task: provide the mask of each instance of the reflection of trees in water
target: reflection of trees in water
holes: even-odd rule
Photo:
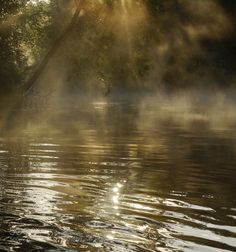
[[[19,139],[4,138],[1,140],[0,155],[0,163],[1,167],[0,174],[0,218],[1,222],[0,224],[1,234],[0,243],[7,248],[15,243],[16,244],[18,238],[24,238],[12,228],[12,222],[17,223],[20,218],[20,214],[24,213],[20,213],[21,205],[19,205],[19,200],[23,197],[25,188],[24,187],[24,178],[23,174],[28,173],[28,159],[23,157],[23,154],[25,154],[27,149],[27,143]]]
[[[126,166],[128,177],[133,181],[134,185],[139,182],[148,183],[147,187],[156,191],[160,191],[168,192],[174,189],[184,192],[190,192],[199,193],[199,195],[208,194],[217,194],[219,190],[226,195],[231,195],[233,188],[232,177],[227,175],[232,174],[232,165],[235,161],[234,157],[235,149],[235,141],[213,131],[209,127],[207,122],[195,121],[186,128],[172,118],[164,117],[159,118],[158,113],[151,123],[146,129],[142,129],[142,121],[148,124],[150,119],[145,117],[138,118],[137,112],[134,108],[128,109],[124,107],[108,107],[103,110],[97,111],[92,119],[87,119],[88,114],[84,114],[83,120],[80,116],[77,125],[81,124],[81,119],[94,133],[91,143],[91,148],[95,143],[101,146],[109,144],[109,150],[103,155],[97,156],[92,154],[88,157],[96,161],[102,162],[106,162],[107,157],[117,155],[128,159],[134,159],[135,166]],[[85,143],[90,138],[84,138]]]
[[[139,180],[146,176],[150,176],[150,169],[154,178],[149,177],[153,184],[153,188],[155,188],[155,176],[164,176],[159,180],[164,190],[170,190],[173,188],[185,189],[188,191],[197,188],[184,188],[194,184],[184,182],[183,178],[191,182],[193,178],[193,172],[201,172],[203,177],[211,181],[218,180],[223,183],[222,179],[223,175],[220,171],[225,168],[229,167],[234,163],[235,144],[235,140],[213,131],[209,126],[208,122],[204,121],[193,121],[187,125],[182,124],[181,119],[176,118],[171,114],[161,115],[157,112],[153,111],[140,116],[139,110],[134,107],[124,104],[123,106],[112,104],[101,103],[90,107],[83,106],[80,111],[76,110],[68,112],[59,112],[54,116],[47,117],[47,124],[42,123],[43,117],[36,121],[37,124],[41,123],[45,126],[40,130],[32,133],[41,136],[49,134],[53,137],[56,131],[59,134],[63,133],[68,139],[72,138],[80,144],[86,146],[86,152],[81,151],[76,154],[82,160],[98,162],[107,162],[109,158],[123,158],[129,162],[133,160],[140,167],[133,170],[128,165],[126,169],[139,174],[134,176]],[[74,150],[68,146],[67,154]],[[222,190],[229,189],[226,185]],[[210,188],[207,186],[203,191]],[[164,171],[160,174],[158,171]],[[59,157],[63,158],[63,154]]]
[[[58,110],[56,114],[42,113],[41,119],[23,121],[23,131],[19,128],[17,134],[25,138],[16,138],[5,145],[4,149],[9,151],[5,153],[3,162],[7,165],[6,177],[11,173],[14,177],[19,172],[32,178],[34,171],[39,182],[46,182],[41,184],[42,190],[34,184],[29,185],[35,190],[20,196],[26,200],[32,200],[34,206],[29,207],[28,211],[43,211],[39,206],[40,202],[47,206],[50,211],[64,216],[63,221],[54,220],[61,225],[67,225],[73,230],[82,230],[84,225],[88,224],[91,218],[97,217],[106,223],[106,219],[110,221],[119,220],[118,214],[127,214],[127,207],[133,208],[128,200],[139,200],[140,206],[149,204],[146,196],[151,196],[159,216],[151,217],[161,221],[168,212],[168,199],[177,199],[173,204],[180,204],[181,200],[199,206],[208,206],[219,211],[215,214],[225,223],[230,222],[221,207],[233,207],[234,201],[232,192],[235,192],[233,177],[235,160],[235,140],[228,135],[220,133],[211,129],[208,122],[200,120],[185,124],[171,114],[160,115],[157,111],[147,111],[143,114],[135,107],[126,104],[122,105],[103,103],[97,103],[90,106],[81,106],[80,109]],[[12,178],[13,186],[20,193],[27,184],[24,175],[16,180]],[[120,196],[112,201],[112,196],[116,196],[116,184],[126,180],[120,192]],[[190,208],[182,212],[192,217],[197,213]],[[57,156],[54,161],[38,157],[42,155]],[[76,211],[79,217],[67,218],[69,216],[73,216]],[[26,137],[24,124],[28,124]],[[40,172],[45,172],[45,176],[40,178]],[[126,210],[121,208],[126,204]],[[49,145],[40,145],[41,142]],[[22,183],[20,188],[18,181]],[[53,192],[49,193],[49,187]],[[39,197],[35,197],[37,193]]]
[[[2,169],[4,170],[3,179],[6,184],[13,178],[16,176],[16,180],[11,181],[12,184],[13,182],[13,187],[17,187],[21,184],[21,180],[23,179],[23,176],[21,176],[29,171],[29,162],[28,158],[26,154],[28,153],[28,143],[20,138],[8,138],[4,138],[2,142],[1,151],[2,151],[1,156]]]
[[[169,190],[178,190],[181,192],[187,192],[195,194],[199,196],[204,196],[204,194],[208,194],[214,197],[217,195],[222,194],[217,204],[218,206],[222,205],[233,204],[232,191],[235,191],[232,173],[234,174],[233,168],[235,161],[235,140],[231,131],[214,131],[211,127],[211,122],[198,120],[193,120],[185,124],[179,118],[172,114],[164,116],[156,114],[155,118],[150,118],[150,125],[148,124],[149,116],[146,117],[145,130],[149,130],[156,126],[160,136],[164,136],[165,141],[164,142],[168,164],[165,164],[161,169],[165,169],[167,177],[164,184],[166,184]],[[149,140],[153,143],[157,139],[152,134]],[[202,200],[198,198],[199,203],[203,204],[205,201],[204,197]],[[155,179],[152,184],[155,185]]]

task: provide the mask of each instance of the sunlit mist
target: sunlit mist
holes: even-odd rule
[[[103,252],[209,251],[236,251],[236,189],[235,184],[236,168],[236,15],[236,1],[208,0],[51,0],[0,1],[0,210],[0,251],[80,251]]]

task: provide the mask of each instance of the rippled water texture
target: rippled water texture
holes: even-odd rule
[[[236,123],[229,117],[211,118],[207,115],[197,112],[178,113],[149,106],[140,107],[130,104],[117,104],[95,103],[90,106],[82,106],[69,111],[61,110],[55,115],[34,117],[34,112],[24,115],[18,120],[22,123],[17,130],[10,132],[2,131],[0,141],[0,251],[116,251],[120,252],[133,251],[236,251],[236,188],[235,184],[236,166]]]

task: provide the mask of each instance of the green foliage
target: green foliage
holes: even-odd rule
[[[80,16],[60,48],[53,55],[52,63],[65,72],[65,86],[68,91],[96,91],[105,93],[111,89],[115,91],[128,90],[136,91],[141,90],[149,90],[163,82],[167,87],[193,85],[193,80],[199,75],[203,76],[203,72],[209,73],[211,69],[210,65],[214,58],[201,44],[208,39],[210,35],[204,35],[204,31],[208,31],[214,35],[218,30],[212,24],[215,19],[210,19],[206,16],[202,16],[191,7],[186,6],[179,1],[151,0],[135,0],[131,1],[111,0],[96,1],[92,0],[83,1],[84,14]],[[76,8],[75,1],[69,0],[34,1],[26,0],[0,0],[0,82],[0,90],[1,94],[11,93],[13,89],[20,86],[35,70],[48,51],[53,47],[55,42],[63,33],[70,23]],[[204,62],[202,69],[195,62]],[[195,40],[194,36],[199,36]]]
[[[21,74],[22,70],[21,66],[25,64],[26,58],[21,52],[20,45],[22,38],[22,33],[19,29],[18,25],[15,24],[15,20],[19,19],[18,15],[20,14],[22,7],[24,7],[27,1],[4,1],[2,0],[0,4],[1,4],[0,30],[0,46],[1,50],[0,57],[0,66],[1,64],[0,73],[0,80],[1,84],[0,89],[1,93],[6,91],[9,92],[14,85],[21,79]]]
[[[1,11],[0,24],[0,66],[1,64],[0,73],[0,87],[1,101],[8,94],[10,94],[19,88],[25,80],[27,78],[29,70],[35,62],[35,59],[42,57],[43,51],[45,50],[45,46],[47,42],[47,28],[51,18],[49,17],[46,3],[40,3],[36,5],[28,0],[17,0],[2,1],[0,2]]]

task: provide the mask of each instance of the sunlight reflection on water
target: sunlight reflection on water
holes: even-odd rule
[[[24,129],[15,135],[1,137],[0,142],[1,188],[0,199],[0,249],[19,249],[23,251],[40,249],[47,250],[73,249],[77,251],[196,251],[234,251],[236,247],[236,222],[235,197],[236,133],[231,124],[219,131],[211,128],[211,124],[200,120],[186,123],[176,118],[181,115],[161,114],[152,109],[148,110],[143,118],[142,111],[137,112],[133,106],[108,104],[94,104],[94,110],[78,111],[74,114],[60,113],[59,119],[53,118],[47,131],[37,132]]]

